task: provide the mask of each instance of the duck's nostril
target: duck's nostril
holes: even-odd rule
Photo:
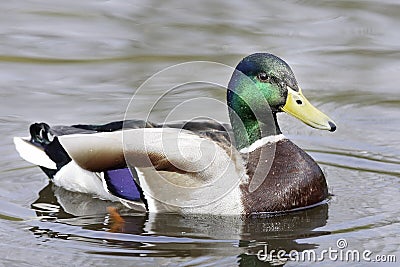
[[[329,131],[334,132],[335,131],[337,127],[336,126],[333,122],[330,121],[328,122],[331,128]]]
[[[302,104],[302,101],[300,100],[296,100],[296,103],[300,105]]]

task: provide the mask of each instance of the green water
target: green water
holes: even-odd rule
[[[312,249],[319,252],[330,247],[337,249],[337,239],[346,239],[348,249],[369,250],[375,255],[396,255],[399,262],[400,232],[399,210],[400,194],[400,86],[400,18],[400,5],[395,1],[259,1],[205,1],[194,3],[175,1],[8,1],[0,4],[0,125],[1,138],[0,185],[0,264],[6,266],[110,266],[251,266],[269,264],[257,258],[257,252],[264,248],[302,251]],[[279,116],[282,132],[315,158],[325,172],[332,197],[328,204],[304,211],[272,217],[241,220],[235,217],[224,217],[157,215],[145,216],[122,210],[126,224],[115,232],[105,209],[110,204],[83,194],[72,193],[53,186],[39,169],[22,160],[16,152],[12,143],[12,136],[27,136],[30,122],[44,121],[50,124],[101,123],[123,119],[126,108],[135,90],[153,74],[175,64],[199,60],[213,61],[233,66],[244,56],[258,51],[267,51],[284,58],[291,66],[304,93],[312,103],[335,120],[339,129],[334,133],[315,130],[286,115]],[[201,96],[226,101],[222,91],[199,89],[175,95],[153,111],[153,118],[164,118],[173,107],[191,97]],[[185,107],[181,114],[189,118],[209,111],[222,120],[226,114],[217,106],[199,104]],[[161,81],[158,86],[145,93],[141,98],[143,106],[165,89]],[[285,266],[310,266],[309,262],[298,263],[288,261]],[[331,266],[335,263],[327,258],[318,265]],[[140,106],[135,109],[138,117],[145,115]],[[365,261],[347,263],[364,267]],[[209,72],[209,76],[218,78],[219,73]]]

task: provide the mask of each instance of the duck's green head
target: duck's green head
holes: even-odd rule
[[[270,135],[279,134],[280,130],[276,120],[276,113],[283,111],[299,119],[310,126],[315,128],[324,130],[335,131],[336,127],[334,122],[328,117],[316,108],[304,97],[292,71],[288,64],[280,58],[268,53],[255,53],[244,58],[237,66],[228,85],[227,99],[231,121],[235,136],[236,145],[239,149],[247,146],[260,138]]]

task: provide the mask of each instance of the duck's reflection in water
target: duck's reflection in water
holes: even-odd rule
[[[115,254],[114,249],[118,248],[118,253],[128,256],[187,257],[189,262],[202,257],[225,258],[224,262],[230,259],[232,264],[242,266],[250,266],[268,264],[284,264],[276,259],[265,259],[258,256],[260,250],[284,250],[288,252],[295,250],[299,252],[316,248],[319,244],[307,243],[306,238],[330,233],[317,230],[326,224],[328,216],[328,204],[323,204],[313,208],[294,212],[272,215],[266,214],[246,217],[236,216],[189,215],[136,213],[123,207],[119,204],[96,199],[89,195],[71,192],[49,184],[40,192],[39,197],[32,205],[38,216],[47,221],[51,219],[55,222],[77,227],[76,233],[82,236],[78,239],[93,242],[97,235],[85,236],[85,232],[79,229],[96,231],[98,238],[106,241],[110,249],[98,251],[93,253]],[[106,211],[109,206],[116,207],[123,221],[117,220]],[[34,226],[32,232],[45,231]]]

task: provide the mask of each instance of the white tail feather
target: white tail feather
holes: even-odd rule
[[[25,160],[33,164],[44,167],[50,169],[57,169],[56,164],[56,163],[51,160],[42,149],[30,143],[30,142],[23,138],[19,137],[14,137],[13,139],[16,149],[21,157]]]

